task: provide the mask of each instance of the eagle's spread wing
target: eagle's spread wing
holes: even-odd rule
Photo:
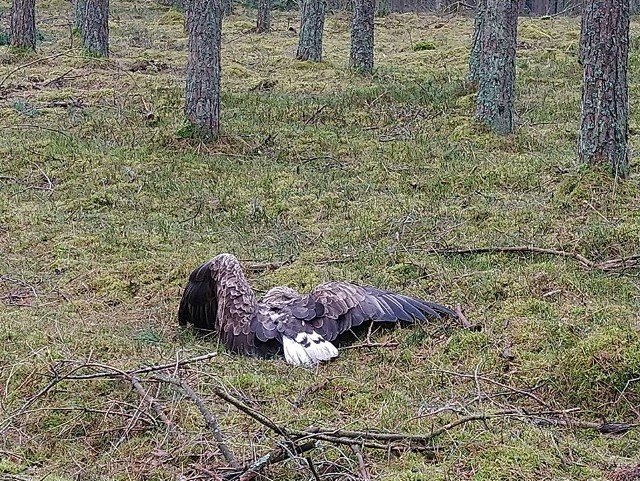
[[[392,322],[405,321],[409,322],[426,321],[427,317],[440,318],[440,314],[456,316],[454,312],[445,306],[382,290],[371,287],[342,282],[329,282],[316,287],[310,294],[282,302],[272,298],[260,307],[261,315],[254,318],[254,329],[257,339],[264,342],[275,339],[283,343],[286,359],[293,364],[312,364],[320,360],[324,360],[337,356],[337,351],[331,343],[341,334],[368,321]]]
[[[329,341],[333,341],[341,334],[368,321],[390,322],[407,321],[405,322],[426,321],[428,317],[439,319],[442,315],[457,316],[452,310],[439,304],[424,301],[411,297],[367,286],[361,286],[344,282],[328,282],[317,287],[307,296],[291,307],[293,315],[301,319],[308,319],[316,332]]]
[[[216,331],[225,347],[232,352],[243,354],[253,354],[255,350],[255,338],[251,328],[252,321],[256,315],[257,303],[255,296],[236,258],[229,254],[220,254],[197,268],[191,274],[179,307],[178,318],[180,325],[192,324],[198,328]]]

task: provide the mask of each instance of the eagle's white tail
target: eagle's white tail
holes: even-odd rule
[[[313,332],[309,334],[303,332],[298,334],[295,339],[285,336],[283,338],[284,355],[287,362],[296,366],[300,365],[309,366],[315,365],[321,361],[325,361],[337,356],[338,352],[337,348],[331,343],[323,338],[319,333]]]

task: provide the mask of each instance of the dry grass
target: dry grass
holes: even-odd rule
[[[518,62],[518,133],[498,139],[471,121],[474,97],[462,88],[471,22],[463,18],[436,18],[406,14],[377,19],[377,72],[373,78],[358,77],[346,69],[349,21],[345,14],[332,15],[327,22],[326,61],[318,65],[294,61],[296,15],[277,14],[270,35],[245,34],[253,19],[241,10],[225,24],[223,117],[225,136],[216,146],[180,139],[185,38],[181,14],[146,2],[113,1],[111,60],[88,58],[69,35],[67,1],[40,1],[37,24],[42,36],[37,55],[0,50],[0,157],[0,409],[0,476],[30,479],[195,479],[224,462],[195,407],[176,389],[143,383],[183,432],[170,436],[152,408],[139,409],[140,399],[127,383],[110,380],[64,381],[16,414],[66,360],[99,362],[126,369],[207,353],[216,345],[177,329],[175,315],[181,287],[193,266],[223,250],[257,262],[296,259],[279,270],[251,274],[257,290],[282,282],[303,290],[330,278],[365,282],[450,304],[463,303],[471,320],[483,324],[482,333],[436,325],[379,333],[375,340],[398,342],[396,349],[346,350],[337,361],[312,371],[292,368],[279,361],[263,361],[220,355],[188,369],[189,382],[218,417],[231,449],[242,460],[268,452],[279,438],[212,396],[212,386],[224,385],[275,421],[301,429],[314,425],[426,433],[465,414],[513,408],[538,409],[539,401],[490,381],[531,391],[552,409],[578,408],[571,416],[590,421],[637,422],[640,372],[639,295],[636,273],[589,272],[569,258],[510,254],[443,257],[431,252],[442,246],[535,245],[580,253],[595,261],[639,253],[639,176],[615,186],[606,172],[591,172],[574,166],[580,74],[575,55],[579,22],[575,19],[521,20]],[[464,425],[439,438],[436,456],[363,452],[373,479],[603,479],[618,466],[637,464],[638,432],[615,436],[508,418]],[[353,452],[327,446],[311,454],[318,467],[341,471],[331,479],[347,479],[360,468]],[[632,23],[631,83],[632,107],[639,96],[638,24]],[[312,479],[306,464],[292,462],[268,472],[271,479]],[[326,381],[326,387],[310,393],[300,407],[291,406],[306,388]],[[632,143],[636,142],[639,116],[632,109]],[[277,82],[269,92],[252,89],[264,81]],[[415,43],[428,41],[433,50],[413,50]]]

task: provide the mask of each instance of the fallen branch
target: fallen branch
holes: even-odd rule
[[[304,439],[312,439],[323,440],[335,444],[340,444],[350,446],[357,441],[364,447],[386,450],[400,450],[407,449],[417,451],[431,450],[431,448],[423,445],[431,439],[426,439],[422,436],[414,436],[405,434],[385,433],[373,433],[361,431],[348,431],[336,429],[318,428],[310,428],[306,430],[297,430],[281,426],[247,405],[221,388],[213,387],[213,393],[265,426],[278,434],[297,441]],[[404,443],[400,445],[389,445],[393,441]],[[388,444],[383,444],[374,441],[384,441]]]
[[[429,253],[448,255],[462,255],[486,253],[531,253],[556,256],[575,259],[583,268],[594,270],[610,271],[624,269],[636,268],[640,267],[640,254],[624,257],[613,258],[598,262],[589,259],[578,253],[552,249],[542,248],[534,246],[507,246],[503,247],[485,247],[454,249],[434,249],[426,252]]]
[[[193,401],[205,420],[206,425],[212,432],[215,440],[220,451],[227,462],[234,468],[241,468],[233,454],[225,443],[216,417],[212,414],[198,395],[184,380],[156,374],[155,379],[178,386],[182,389],[189,398]]]

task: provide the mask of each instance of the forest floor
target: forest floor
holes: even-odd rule
[[[616,184],[608,173],[575,166],[581,74],[576,58],[579,18],[521,19],[519,31],[516,134],[498,138],[473,121],[474,95],[464,88],[472,19],[400,14],[376,19],[376,73],[369,78],[347,70],[350,16],[339,12],[327,18],[324,63],[296,62],[297,15],[276,13],[271,34],[251,34],[252,13],[240,10],[224,22],[222,139],[208,146],[183,137],[183,81],[186,56],[182,14],[147,1],[113,1],[110,60],[87,57],[69,31],[67,0],[38,1],[39,46],[36,55],[0,49],[0,480],[216,480],[212,472],[226,465],[200,413],[177,387],[150,382],[151,374],[140,374],[141,389],[155,398],[172,431],[122,374],[119,379],[61,379],[64,375],[162,364],[213,352],[218,355],[169,372],[184,377],[219,421],[227,445],[241,462],[270,452],[283,439],[215,395],[222,388],[281,426],[380,430],[424,435],[471,414],[487,418],[452,427],[434,439],[431,453],[363,448],[361,461],[351,448],[323,442],[307,455],[321,480],[365,478],[386,480],[640,479],[638,429],[615,435],[597,432],[598,424],[640,422],[640,292],[637,269],[606,270],[580,261],[577,253],[595,263],[640,253],[640,178],[635,158],[630,179]],[[386,346],[343,350],[335,361],[312,370],[291,367],[282,360],[256,360],[227,355],[213,342],[177,328],[176,310],[189,272],[201,262],[226,250],[248,263],[286,262],[278,269],[253,269],[248,276],[258,292],[283,283],[303,291],[331,278],[365,283],[464,308],[467,317],[483,329],[470,331],[450,321],[375,333],[373,339]],[[640,24],[633,20],[630,58],[631,142],[637,144],[640,125]],[[317,479],[303,457],[267,468],[267,479]],[[443,248],[534,246],[562,251],[572,255],[506,252],[444,255]]]

